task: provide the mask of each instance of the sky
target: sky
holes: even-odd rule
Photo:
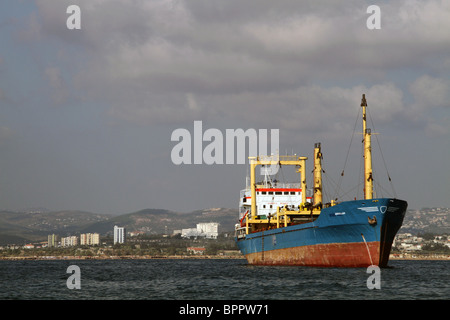
[[[359,183],[361,141],[360,104],[362,94],[366,95],[374,144],[374,177],[381,186],[377,195],[398,197],[407,201],[411,210],[426,207],[450,207],[450,2],[445,0],[342,1],[320,0],[316,1],[154,0],[60,0],[5,0],[0,5],[0,208],[8,211],[42,206],[51,210],[81,210],[99,213],[120,214],[147,208],[160,208],[183,212],[214,207],[238,208],[239,190],[245,187],[247,164],[174,164],[170,155],[178,142],[170,139],[175,129],[187,129],[194,136],[194,121],[202,121],[203,132],[212,127],[225,135],[226,129],[279,129],[279,154],[296,154],[309,157],[306,171],[311,172],[314,143],[321,141],[327,193],[335,195],[332,185],[340,184],[340,174],[344,168],[339,200],[349,200],[361,195]],[[366,9],[372,4],[380,7],[380,29],[369,29],[366,22],[373,14]],[[80,7],[80,29],[69,29],[66,24],[73,14],[66,9],[72,4]],[[295,181],[298,177],[283,171],[285,180]],[[387,177],[392,179],[394,195],[386,193],[392,189]]]

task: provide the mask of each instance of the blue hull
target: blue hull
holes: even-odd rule
[[[341,267],[361,267],[370,265],[387,266],[392,243],[399,228],[401,227],[408,203],[402,200],[386,198],[381,199],[348,201],[323,209],[316,221],[252,233],[236,240],[239,248],[250,264],[273,265],[295,265]]]

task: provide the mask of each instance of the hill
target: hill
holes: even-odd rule
[[[37,211],[32,210],[30,211],[0,211],[0,244],[6,244],[10,243],[21,244],[25,242],[46,240],[48,234],[55,233],[59,234],[63,236],[69,235],[89,225],[109,218],[111,216],[80,211],[57,211],[53,212],[42,210]]]
[[[161,234],[166,233],[171,234],[175,230],[185,228],[194,228],[198,222],[220,222],[219,232],[232,231],[237,220],[238,213],[236,209],[218,208],[199,210],[187,213],[181,213],[163,209],[146,209],[117,216],[78,211],[54,211],[36,210],[20,212],[6,211],[0,211],[0,245],[11,244],[23,244],[27,242],[46,241],[48,235],[53,233],[62,236],[77,235],[81,233],[95,232],[104,235],[112,232],[114,225],[124,226],[128,231],[140,231],[150,234]]]
[[[162,209],[145,209],[116,216],[79,211],[52,211],[39,208],[37,209],[29,209],[17,212],[11,211],[0,211],[0,245],[15,244],[22,245],[28,242],[46,241],[48,235],[53,233],[61,236],[78,235],[82,233],[99,233],[103,235],[111,234],[115,225],[124,226],[128,232],[140,231],[150,234],[172,234],[174,230],[186,228],[195,228],[196,224],[202,222],[220,222],[219,232],[234,231],[234,226],[238,221],[238,210],[226,208],[213,208],[183,213]],[[419,210],[408,210],[402,227],[399,232],[416,234],[427,233],[450,234],[450,208],[423,208]]]
[[[419,210],[407,210],[402,227],[399,231],[399,233],[410,233],[415,235],[427,233],[438,234],[450,234],[450,208],[422,208]]]
[[[82,229],[82,232],[98,232],[102,234],[112,233],[114,225],[124,226],[128,232],[135,231],[141,231],[150,234],[161,234],[165,233],[172,234],[174,230],[186,228],[195,228],[196,224],[202,222],[216,222],[220,223],[220,232],[233,231],[235,223],[237,222],[238,213],[237,209],[217,208],[201,210],[186,213],[181,213],[163,209],[146,209],[131,213],[125,214],[92,224],[87,227]]]

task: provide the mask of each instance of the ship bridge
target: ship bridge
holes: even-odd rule
[[[262,182],[256,184],[256,194],[257,216],[264,219],[277,213],[277,207],[284,207],[291,210],[298,210],[302,197],[301,183],[288,183],[273,181],[270,183]],[[246,212],[251,213],[251,205],[252,201],[251,192],[251,188],[248,187],[240,191],[239,213],[239,219],[242,219]],[[306,190],[307,196],[306,198],[308,203],[312,203],[312,196],[313,190],[309,189]]]

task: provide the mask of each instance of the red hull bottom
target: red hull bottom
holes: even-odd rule
[[[303,246],[253,253],[246,255],[248,263],[254,265],[281,265],[304,266],[327,267],[367,267],[371,265],[376,265],[382,267],[386,266],[389,257],[382,257],[382,261],[380,261],[380,242],[371,242],[367,243],[344,243],[322,244],[307,246]]]

